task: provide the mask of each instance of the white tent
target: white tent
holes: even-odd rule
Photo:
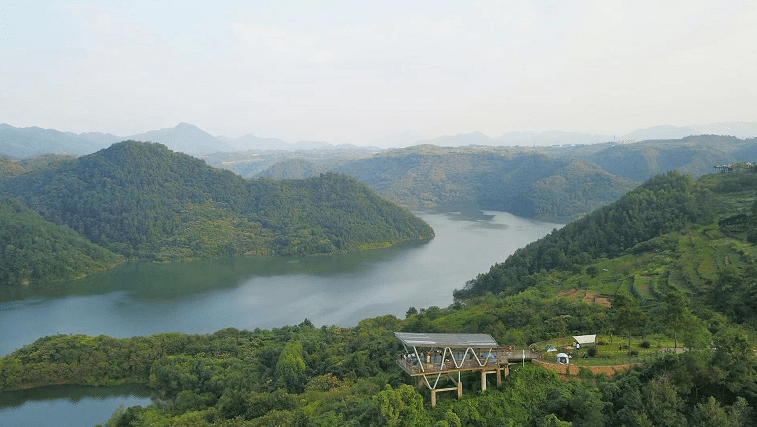
[[[556,357],[556,363],[561,364],[568,364],[570,363],[569,356],[565,353],[558,353]]]
[[[573,337],[578,344],[583,345],[590,344],[594,344],[596,340],[596,334],[592,334],[594,335],[585,335],[573,336]]]

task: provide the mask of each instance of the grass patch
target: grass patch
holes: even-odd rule
[[[586,345],[578,349],[566,348],[574,343],[572,336],[561,337],[553,340],[536,343],[532,346],[542,351],[551,344],[560,352],[565,352],[572,356],[570,363],[579,366],[606,366],[635,363],[639,363],[655,355],[667,347],[673,347],[673,340],[665,336],[658,335],[647,337],[632,337],[630,350],[627,338],[621,336],[597,335],[596,342],[596,353],[595,357],[590,356],[592,346]],[[557,352],[544,352],[543,361],[548,362],[555,362]],[[629,350],[638,354],[639,355],[629,355]],[[648,347],[643,346],[644,341],[648,343]]]

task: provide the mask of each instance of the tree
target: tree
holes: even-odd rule
[[[374,401],[379,408],[380,414],[388,426],[396,427],[403,426],[417,426],[429,423],[423,405],[423,397],[411,386],[404,384],[395,389],[388,385],[374,397]]]
[[[721,389],[726,389],[735,396],[746,395],[753,397],[757,395],[757,358],[745,332],[736,328],[730,328],[719,332],[714,338],[715,351],[711,364],[711,371],[714,381],[720,384]]]
[[[674,348],[677,349],[678,335],[679,332],[692,315],[688,305],[688,300],[684,294],[677,289],[666,294],[664,302],[664,322],[673,333],[674,343]]]
[[[406,312],[406,318],[409,318],[410,316],[418,314],[418,310],[413,306],[411,306]]]
[[[632,297],[624,293],[617,293],[612,301],[613,321],[616,331],[622,331],[626,333],[628,340],[629,355],[630,353],[632,332],[643,325],[645,320],[640,308],[638,299]]]
[[[306,381],[306,377],[305,373],[306,365],[302,355],[302,343],[290,340],[285,346],[280,355],[275,369],[276,383],[277,386],[285,389],[290,392],[301,392],[304,388]]]
[[[744,398],[740,397],[737,400],[732,406],[724,408],[720,405],[714,397],[710,396],[706,402],[698,404],[694,410],[692,426],[703,427],[717,426],[722,427],[734,427],[746,425],[750,411],[749,405]]]

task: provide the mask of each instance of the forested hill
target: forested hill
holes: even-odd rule
[[[553,232],[547,236],[518,250],[502,263],[493,265],[488,273],[482,274],[467,283],[464,289],[455,291],[455,297],[459,299],[491,292],[496,294],[502,292],[512,295],[521,291],[533,284],[530,276],[540,271],[580,269],[592,260],[599,258],[613,258],[637,244],[669,232],[680,230],[693,224],[710,222],[715,211],[713,190],[693,180],[690,176],[670,172],[651,179],[619,200],[594,212],[590,215]],[[745,177],[757,177],[753,172],[745,172]]]
[[[674,170],[696,177],[713,172],[714,165],[757,160],[757,138],[741,139],[731,136],[709,135],[697,135],[680,139],[652,140],[621,144],[607,143],[588,145],[543,148],[544,152],[554,155],[580,159],[595,163],[610,173],[632,180],[643,181],[659,174]]]
[[[41,280],[55,280],[74,279],[95,271],[106,270],[123,261],[122,257],[96,245],[69,228],[48,222],[24,206],[18,200],[0,198],[0,251],[0,287],[7,285],[29,284]]]
[[[527,248],[526,253],[555,255],[529,265],[539,270],[512,283],[504,292],[458,301],[448,307],[408,308],[405,320],[391,315],[362,320],[356,327],[314,326],[306,318],[300,325],[248,332],[229,328],[208,335],[160,334],[149,337],[116,338],[61,334],[40,339],[0,359],[0,392],[52,384],[110,385],[120,383],[148,384],[161,397],[156,404],[118,409],[107,425],[280,426],[383,425],[398,426],[757,426],[757,357],[753,348],[757,320],[757,247],[757,174],[746,169],[735,173],[708,175],[697,180],[675,173],[657,177],[617,202],[577,223],[571,232],[557,232]],[[501,345],[537,349],[553,346],[575,354],[570,364],[579,366],[578,380],[565,380],[541,364],[512,363],[501,387],[481,389],[479,373],[462,373],[463,397],[456,400],[454,393],[437,396],[436,409],[429,407],[430,393],[396,364],[402,346],[393,333],[397,332],[488,333]],[[596,333],[596,345],[571,348],[575,334]],[[615,375],[594,375],[583,368],[600,365]],[[571,249],[584,251],[575,259],[560,256]],[[533,286],[515,295],[515,291],[528,280]],[[542,362],[554,361],[554,353],[544,352]]]
[[[580,216],[615,200],[639,184],[610,174],[596,165],[573,159],[559,158],[522,149],[471,147],[449,148],[426,145],[384,152],[367,159],[354,161],[337,168],[338,172],[355,176],[389,199],[411,208],[431,208],[441,206],[471,205],[486,209],[506,211],[520,216],[547,218]]]
[[[320,168],[313,163],[302,159],[287,159],[274,164],[255,176],[261,178],[267,178],[280,180],[283,179],[302,179],[318,175]]]
[[[409,212],[383,199],[363,184],[350,177],[332,174],[299,181],[246,180],[230,172],[209,167],[202,161],[184,154],[173,152],[160,144],[126,141],[87,156],[62,161],[6,180],[0,186],[4,194],[19,198],[49,221],[68,226],[106,248],[129,257],[158,260],[176,260],[249,254],[276,254],[297,255],[346,251],[383,246],[413,239],[425,239],[433,236],[433,229]]]
[[[0,155],[0,180],[14,176],[15,176],[27,170],[25,168],[17,162],[10,158],[5,156]]]

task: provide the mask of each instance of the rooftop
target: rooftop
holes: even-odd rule
[[[491,348],[498,347],[497,343],[489,334],[457,334],[435,333],[407,333],[395,332],[395,336],[402,341],[405,346],[424,347],[475,348]]]

